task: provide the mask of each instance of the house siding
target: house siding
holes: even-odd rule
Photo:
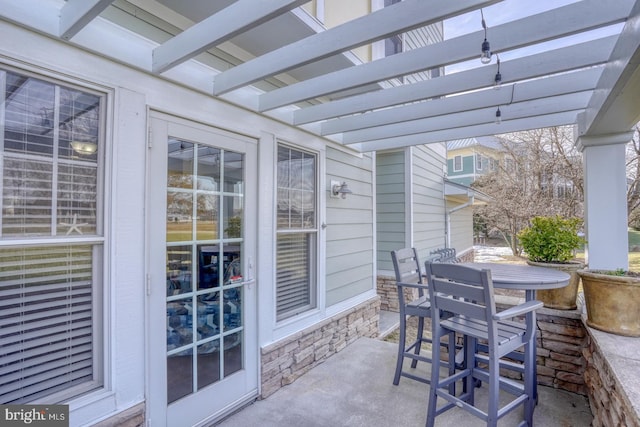
[[[473,229],[473,209],[470,207],[462,209],[451,214],[450,218],[451,222],[451,234],[450,238],[451,246],[456,249],[458,253],[464,252],[473,246],[473,235],[468,231]]]
[[[356,156],[328,147],[326,155],[327,188],[326,229],[326,305],[330,306],[372,289],[374,271],[373,258],[374,227],[373,208],[373,160],[370,155]],[[345,181],[353,193],[347,195],[346,199],[329,197],[331,180]]]
[[[404,151],[396,151],[376,154],[376,198],[377,210],[376,214],[377,224],[377,269],[382,270],[394,270],[390,256],[390,251],[407,246],[406,225],[406,199],[405,158]]]
[[[443,169],[445,165],[445,150],[444,143],[412,147],[413,201],[413,237],[414,245],[418,250],[420,258],[425,259],[431,250],[445,246],[443,231],[445,226],[445,211],[443,177]]]

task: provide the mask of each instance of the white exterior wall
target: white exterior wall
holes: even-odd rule
[[[456,249],[457,253],[461,253],[469,249],[473,246],[473,207],[468,207],[452,213],[450,216],[451,226],[451,247]],[[449,209],[456,206],[455,205],[451,205]]]
[[[341,253],[331,253],[329,262],[325,263],[323,247],[319,260],[319,307],[311,313],[276,327],[274,323],[274,265],[268,255],[273,254],[273,224],[261,218],[257,266],[259,313],[259,345],[264,346],[375,296],[373,277],[375,269],[374,245],[372,157],[351,154],[343,151],[329,150],[325,166],[324,155],[328,142],[298,129],[235,106],[210,96],[211,74],[203,65],[201,74],[190,74],[199,67],[178,67],[173,76],[191,75],[202,92],[195,91],[82,50],[4,22],[0,22],[0,64],[102,91],[108,94],[108,113],[106,119],[106,151],[105,284],[104,354],[105,384],[103,388],[70,402],[71,426],[87,425],[112,416],[144,401],[147,394],[145,379],[154,369],[148,365],[145,329],[147,324],[145,287],[147,270],[146,242],[149,234],[159,230],[147,230],[145,214],[148,110],[156,110],[259,139],[259,211],[273,215],[275,194],[273,146],[278,141],[284,141],[318,153],[320,173],[319,223],[327,223],[327,243],[332,250],[339,245]],[[354,193],[346,199],[325,200],[325,173],[348,182]],[[164,292],[164,280],[151,279],[151,292]],[[348,245],[341,244],[349,237],[353,239]],[[324,241],[324,232],[320,230],[320,241]]]

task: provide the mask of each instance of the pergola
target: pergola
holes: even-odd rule
[[[632,138],[631,128],[640,118],[640,0],[584,0],[487,28],[492,52],[507,57],[509,52],[555,40],[563,44],[530,54],[521,49],[519,56],[500,62],[503,90],[492,90],[497,67],[495,58],[489,65],[479,65],[480,48],[485,36],[478,10],[498,3],[503,8],[528,8],[528,0],[461,0],[448,2],[436,0],[406,0],[326,30],[300,7],[309,0],[222,0],[218,1],[178,0],[0,0],[0,18],[206,93],[320,135],[360,153],[559,125],[575,125],[576,144],[583,153],[585,168],[585,208],[590,268],[627,268],[625,145]],[[469,12],[478,14],[476,31],[364,64],[349,50]],[[401,76],[451,66],[474,59],[479,66],[410,84],[401,84]],[[609,27],[611,35],[593,38],[589,31]],[[501,112],[502,124],[494,123],[497,107]],[[585,33],[584,42],[566,38]]]

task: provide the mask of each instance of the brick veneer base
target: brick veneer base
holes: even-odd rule
[[[261,349],[261,357],[262,369],[261,382],[262,386],[260,398],[264,399],[282,387],[291,383],[308,371],[361,337],[377,338],[380,306],[380,298],[377,296],[353,308],[334,316],[282,340]]]

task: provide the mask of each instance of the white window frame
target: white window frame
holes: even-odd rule
[[[455,172],[459,172],[463,170],[463,159],[461,155],[455,155],[453,159],[453,171]],[[458,165],[459,162],[459,167]]]
[[[275,169],[274,180],[276,184],[274,211],[274,262],[273,266],[274,276],[274,311],[277,324],[285,324],[294,321],[298,318],[321,309],[323,305],[323,300],[320,296],[320,268],[321,260],[320,256],[321,240],[320,226],[321,218],[320,181],[321,159],[321,153],[315,150],[302,147],[282,141],[276,141],[274,158],[275,160]],[[315,156],[315,227],[309,229],[279,230],[277,222],[277,209],[278,201],[277,186],[278,172],[277,167],[278,151],[281,146],[293,150],[298,151]],[[278,288],[277,267],[277,246],[278,236],[286,234],[314,234],[315,238],[314,247],[310,249],[309,258],[312,264],[310,274],[311,278],[310,289],[310,302],[307,306],[301,307],[294,312],[290,312],[283,316],[278,316],[277,312],[278,308],[277,293]]]
[[[483,162],[483,157],[481,154],[477,153],[475,155],[475,167],[477,171],[482,171],[483,169],[482,160]]]
[[[104,390],[110,386],[110,370],[107,366],[109,342],[105,329],[108,322],[105,317],[109,311],[109,301],[104,298],[108,295],[106,273],[109,249],[106,237],[109,233],[107,201],[106,195],[110,193],[108,171],[107,142],[108,128],[110,121],[111,94],[102,87],[91,87],[86,84],[82,85],[72,79],[55,75],[41,74],[39,70],[24,69],[4,63],[0,63],[0,90],[3,104],[7,71],[32,78],[58,86],[62,86],[101,97],[99,116],[98,147],[96,165],[96,226],[95,234],[67,236],[53,229],[52,234],[33,237],[13,236],[0,238],[0,249],[15,248],[23,249],[33,248],[69,246],[92,246],[92,251],[92,291],[92,358],[93,380],[81,383],[34,400],[28,403],[46,404],[59,403],[88,396],[88,393]],[[65,164],[64,160],[56,160],[51,162],[56,170],[58,164]],[[4,158],[4,147],[0,147],[0,159]],[[0,188],[4,177],[3,173],[0,179]],[[57,177],[53,176],[51,181],[56,182]],[[1,107],[2,114],[4,118],[4,107]],[[19,154],[11,157],[21,158]],[[4,134],[0,138],[4,141]],[[51,209],[56,209],[54,204]]]

